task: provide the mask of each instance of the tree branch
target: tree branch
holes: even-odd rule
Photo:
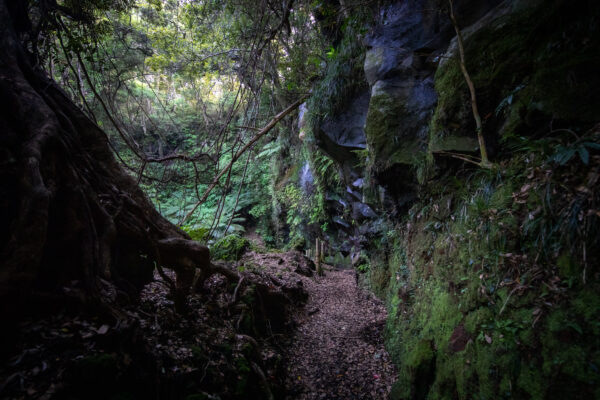
[[[277,115],[259,132],[243,147],[235,154],[229,164],[220,171],[205,191],[203,195],[190,211],[185,216],[179,223],[180,226],[186,222],[201,204],[205,202],[212,190],[218,185],[219,181],[229,170],[238,159],[242,156],[244,152],[250,148],[261,138],[269,132],[276,126],[278,122],[301,105],[309,95],[305,95]]]
[[[455,15],[453,7],[453,0],[449,0],[449,4],[450,18],[456,33],[459,52],[459,64],[463,75],[470,91],[472,111],[476,124],[477,134],[481,156],[481,161],[479,165],[482,167],[489,168],[492,166],[488,158],[485,142],[482,131],[482,121],[479,112],[474,84],[466,67],[465,59],[464,40]]]

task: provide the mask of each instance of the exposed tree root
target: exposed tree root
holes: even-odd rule
[[[100,279],[109,280],[131,295],[151,279],[155,262],[176,272],[176,296],[179,304],[190,291],[197,267],[201,269],[203,280],[217,271],[237,281],[236,274],[211,265],[207,248],[191,240],[188,235],[159,214],[131,176],[117,163],[103,131],[80,110],[55,83],[33,66],[13,27],[14,17],[4,1],[0,1],[0,152],[2,159],[0,194],[3,198],[0,229],[0,298],[12,298],[16,295],[25,301],[32,289],[57,293],[69,282],[79,281],[86,299],[94,301],[102,298]],[[6,308],[14,309],[13,302],[2,301]]]

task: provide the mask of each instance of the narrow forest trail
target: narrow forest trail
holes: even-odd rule
[[[371,294],[357,287],[353,271],[328,268],[324,277],[304,278],[304,287],[309,295],[307,304],[297,315],[298,327],[287,350],[288,374],[286,385],[290,391],[287,399],[386,399],[395,377],[394,367],[384,346],[382,335],[387,315],[384,305]]]
[[[124,322],[85,313],[59,312],[45,318],[29,318],[15,326],[14,353],[4,364],[0,363],[0,399],[46,398],[87,398],[91,399],[126,398],[188,399],[193,398],[248,399],[331,400],[386,399],[395,377],[395,371],[383,344],[382,333],[386,318],[386,309],[380,301],[356,285],[353,271],[325,268],[325,277],[317,276],[311,261],[299,252],[260,252],[248,251],[239,261],[220,264],[240,274],[239,282],[229,282],[223,275],[215,274],[189,296],[187,314],[177,313],[163,276],[156,271],[153,281],[142,289],[139,304],[126,310],[129,319]],[[174,273],[167,270],[164,276],[175,280]]]

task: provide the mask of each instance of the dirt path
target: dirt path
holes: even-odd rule
[[[386,310],[382,303],[371,295],[357,288],[352,270],[328,270],[325,277],[304,278],[304,286],[309,294],[308,303],[298,318],[299,326],[288,351],[289,366],[286,386],[291,390],[288,399],[386,399],[395,377],[395,372],[389,356],[384,348],[382,335],[386,317]]]

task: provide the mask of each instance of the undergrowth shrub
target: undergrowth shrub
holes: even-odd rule
[[[243,254],[249,247],[250,243],[247,239],[237,235],[229,235],[217,240],[210,248],[211,256],[213,259],[229,261],[236,261],[240,259]]]

